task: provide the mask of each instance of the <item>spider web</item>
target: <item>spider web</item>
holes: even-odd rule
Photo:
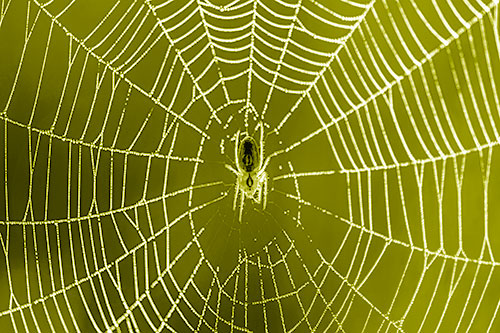
[[[496,331],[499,327],[500,274],[496,257],[500,251],[499,168],[499,45],[498,1],[277,0],[107,1],[0,1],[0,97],[2,190],[0,194],[0,322],[14,331],[211,331],[215,332],[402,331]],[[270,156],[268,208],[246,201],[241,224],[232,206],[235,176],[224,167],[234,163],[234,134],[239,130],[252,134],[261,121],[265,127],[265,155]]]

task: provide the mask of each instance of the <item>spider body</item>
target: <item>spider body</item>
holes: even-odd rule
[[[263,203],[263,209],[266,209],[267,197],[267,191],[268,179],[265,170],[270,159],[263,160],[264,152],[264,148],[263,125],[259,124],[260,130],[260,140],[259,144],[253,137],[245,133],[243,138],[240,142],[240,132],[236,132],[235,153],[235,168],[226,164],[226,168],[233,172],[236,176],[235,191],[235,195],[233,203],[233,210],[236,210],[239,195],[241,196],[240,203],[239,220],[241,221],[245,197],[251,199],[257,203]]]

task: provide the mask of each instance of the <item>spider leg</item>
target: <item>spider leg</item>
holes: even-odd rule
[[[257,175],[259,178],[264,172],[265,174],[265,171],[270,160],[272,156],[271,155],[267,157],[264,162],[260,169],[260,170]]]
[[[239,159],[238,153],[239,145],[240,130],[238,130],[236,134],[235,147],[235,162],[237,171],[242,169],[239,162],[240,162]]]
[[[257,193],[256,199],[254,195],[254,198],[255,202],[259,204],[261,203],[262,195],[262,186],[260,183],[258,189],[257,187],[257,191],[256,195]]]
[[[242,217],[243,208],[244,204],[245,194],[243,191],[241,194],[241,199],[239,215],[239,220],[241,223]]]
[[[238,173],[236,169],[235,169],[231,166],[227,164],[225,164],[225,167],[232,172],[237,175],[238,175]]]
[[[260,149],[259,168],[260,169],[262,169],[263,164],[264,152],[264,126],[262,122],[259,122],[258,126],[260,127],[260,143],[259,141]]]
[[[263,173],[264,178],[263,183],[263,208],[265,211],[267,203],[268,185],[268,181],[267,174],[265,173]]]
[[[235,211],[237,206],[237,202],[238,196],[240,193],[240,188],[238,183],[236,183],[235,190],[234,198],[233,203],[233,210]]]

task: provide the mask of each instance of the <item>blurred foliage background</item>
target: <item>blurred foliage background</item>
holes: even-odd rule
[[[495,331],[499,329],[499,213],[499,44],[498,1],[451,0],[221,1],[82,0],[46,1],[2,0],[0,15],[0,208],[0,324],[6,331],[97,331],[254,332]],[[268,207],[246,198],[241,222],[233,205],[235,177],[224,165],[234,165],[234,137],[239,130],[258,139],[257,124],[265,124],[264,155],[270,157]]]

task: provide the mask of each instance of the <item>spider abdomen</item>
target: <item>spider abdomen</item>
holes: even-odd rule
[[[251,172],[256,169],[259,163],[259,156],[257,144],[255,140],[251,137],[246,137],[241,141],[239,149],[239,158],[241,166],[245,169],[246,172]]]

